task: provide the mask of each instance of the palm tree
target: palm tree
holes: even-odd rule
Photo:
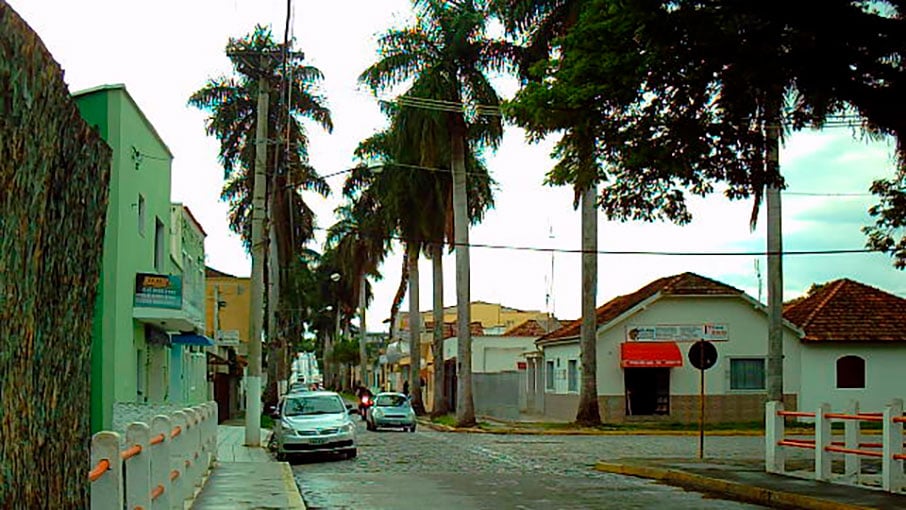
[[[581,272],[582,276],[581,299],[582,320],[580,330],[580,354],[582,367],[579,403],[575,422],[585,425],[595,425],[601,422],[597,397],[596,334],[596,320],[595,307],[597,284],[597,184],[600,172],[595,147],[596,141],[587,126],[590,120],[582,107],[559,113],[545,112],[548,116],[559,117],[552,122],[549,118],[540,123],[534,106],[521,107],[517,104],[509,110],[515,113],[516,121],[537,138],[553,130],[551,124],[564,133],[554,153],[561,159],[548,176],[548,183],[572,184],[575,192],[574,207],[581,204],[582,246]],[[519,57],[520,73],[524,82],[537,81],[539,75],[533,71],[533,65],[548,58],[555,47],[557,38],[566,34],[575,23],[583,6],[587,3],[582,0],[495,0],[493,9],[501,18],[510,34],[527,41]]]
[[[360,80],[369,86],[375,94],[409,81],[414,82],[411,90],[419,92],[400,97],[399,104],[443,113],[450,146],[454,240],[456,255],[456,279],[457,293],[459,362],[457,421],[459,425],[471,425],[475,422],[471,380],[471,338],[469,332],[470,313],[468,225],[469,220],[466,169],[467,141],[496,148],[502,136],[502,124],[498,116],[481,114],[495,111],[501,100],[490,83],[486,73],[492,70],[502,70],[513,56],[510,46],[501,41],[490,41],[484,36],[489,13],[484,2],[469,0],[453,2],[438,0],[413,0],[417,18],[413,26],[402,29],[391,29],[378,39],[382,58],[361,74]],[[466,105],[482,105],[478,108],[466,109]]]
[[[266,158],[269,190],[268,211],[271,228],[270,236],[275,244],[270,251],[269,265],[276,268],[269,277],[277,288],[267,307],[272,316],[268,359],[279,360],[284,349],[286,325],[292,318],[285,310],[280,289],[287,284],[288,272],[297,254],[314,235],[314,214],[301,195],[302,190],[314,191],[324,196],[329,194],[329,186],[308,162],[308,138],[302,120],[309,119],[328,131],[332,131],[332,119],[318,88],[323,76],[317,68],[305,65],[302,58],[277,43],[268,28],[257,25],[253,32],[240,39],[230,39],[226,51],[234,66],[234,75],[214,78],[190,97],[189,104],[210,113],[206,123],[207,132],[220,140],[219,158],[224,168],[225,184],[220,198],[229,203],[230,229],[239,234],[248,250],[251,238],[251,211],[258,84],[263,80],[269,89],[270,102],[267,131],[276,143],[271,143]],[[272,401],[276,399],[277,361],[267,364],[270,384],[267,393]]]

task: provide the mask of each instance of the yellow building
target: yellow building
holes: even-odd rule
[[[213,382],[214,399],[218,404],[219,417],[221,421],[235,416],[242,409],[244,400],[242,383],[243,369],[247,363],[244,357],[247,353],[250,336],[250,307],[251,285],[250,278],[233,276],[208,267],[205,270],[206,295],[205,306],[207,336],[215,339],[216,345],[208,351],[209,376]]]
[[[482,301],[473,301],[470,305],[471,323],[480,323],[484,334],[491,335],[500,334],[529,320],[536,320],[540,325],[551,324],[551,331],[559,326],[549,313],[536,310],[521,310],[494,303],[490,303]],[[457,306],[444,307],[444,323],[451,323],[456,321],[457,313]],[[433,324],[433,311],[429,310],[420,312],[423,333],[427,330],[426,325]],[[398,317],[399,323],[398,331],[409,331],[409,312],[401,312]]]
[[[250,309],[251,283],[249,277],[237,277],[206,267],[206,319],[207,335],[217,341],[218,347],[234,347],[239,354],[246,354],[247,346],[250,336],[250,321],[249,317]],[[218,311],[215,315],[215,303],[219,303]]]

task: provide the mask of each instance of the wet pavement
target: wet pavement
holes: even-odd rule
[[[328,456],[308,458],[292,465],[295,480],[309,509],[447,509],[573,509],[596,508],[744,509],[760,507],[722,500],[643,479],[595,471],[594,466],[599,460],[624,456],[645,456],[684,455],[697,450],[697,439],[659,436],[623,436],[601,437],[573,436],[534,436],[445,433],[422,429],[415,433],[389,431],[371,432],[360,426],[358,436],[359,457],[349,460]],[[763,438],[730,437],[713,439],[712,454],[740,458],[760,456]]]

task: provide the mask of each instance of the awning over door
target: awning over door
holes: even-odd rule
[[[186,333],[176,334],[171,336],[171,340],[173,344],[177,344],[197,346],[214,346],[215,344],[213,340],[205,336],[196,334]]]
[[[621,368],[660,368],[681,367],[683,363],[683,357],[676,342],[660,342],[634,341],[621,343]]]

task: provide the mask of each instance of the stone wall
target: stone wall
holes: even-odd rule
[[[487,416],[507,420],[515,420],[519,418],[520,412],[520,395],[522,378],[520,373],[515,371],[494,373],[473,373],[472,377],[475,411],[477,415]]]

